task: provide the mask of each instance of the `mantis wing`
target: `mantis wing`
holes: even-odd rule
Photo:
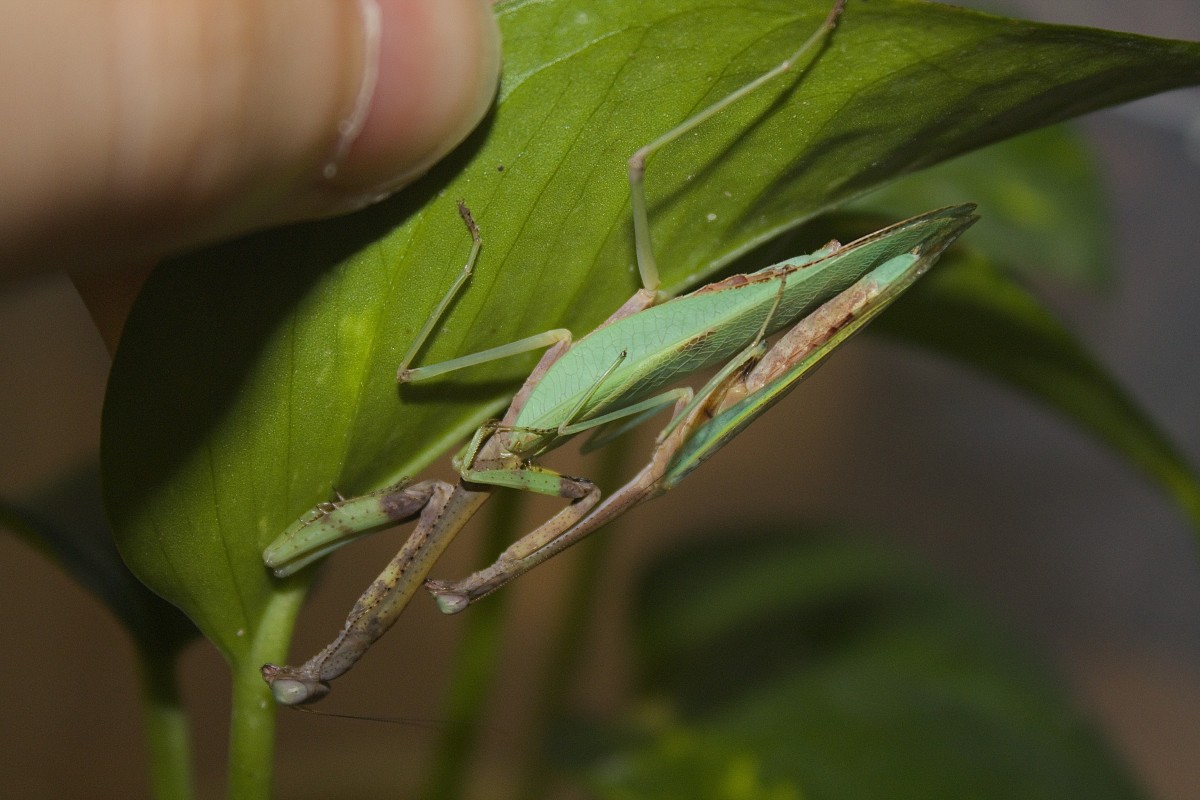
[[[745,379],[747,396],[718,412],[711,420],[695,430],[672,459],[659,484],[659,491],[668,491],[794,388],[842,344],[885,309],[934,264],[943,251],[977,220],[972,204],[940,209],[898,224],[864,240],[878,243],[880,236],[909,243],[914,230],[926,229],[918,243],[898,253],[872,270],[851,287],[828,301],[785,334]],[[849,247],[832,257],[854,258],[855,250]]]

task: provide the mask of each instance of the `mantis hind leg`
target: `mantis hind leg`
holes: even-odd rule
[[[660,281],[652,245],[644,183],[645,162],[653,153],[692,130],[713,116],[792,68],[804,54],[820,44],[834,30],[846,0],[836,0],[821,26],[783,62],[707,107],[639,149],[627,161],[627,171],[630,188],[637,262],[644,289],[652,293],[658,290]]]
[[[475,492],[441,482],[429,482],[430,496],[421,511],[418,525],[398,553],[355,603],[341,630],[330,644],[299,667],[266,664],[260,672],[281,705],[297,705],[315,702],[328,693],[330,682],[351,668],[365,653],[395,622],[443,550],[488,497],[487,493]]]

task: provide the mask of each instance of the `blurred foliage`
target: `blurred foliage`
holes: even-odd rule
[[[807,798],[811,800],[969,797],[983,800],[1143,797],[1119,762],[1044,669],[1030,661],[995,622],[890,549],[811,529],[750,529],[708,537],[668,554],[646,571],[638,598],[636,626],[643,712],[629,721],[623,742],[590,764],[588,785],[603,798]]]

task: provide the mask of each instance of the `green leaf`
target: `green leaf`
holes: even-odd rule
[[[121,560],[103,513],[98,470],[94,466],[66,476],[63,480],[45,488],[23,505],[0,500],[0,524],[60,567],[95,596],[131,634],[140,646],[153,648],[168,662],[199,633],[193,624],[177,609],[152,592],[133,575]]]
[[[807,796],[786,778],[764,778],[762,758],[742,744],[707,730],[697,730],[683,726],[674,726],[657,734],[642,748],[623,754],[607,763],[590,782],[598,796],[610,800],[640,800],[647,797],[656,800],[800,800]]]
[[[971,230],[970,243],[996,263],[1008,264],[1021,273],[1089,287],[1108,288],[1113,278],[1111,223],[1096,163],[1082,138],[1068,125],[1059,125],[1015,138],[953,160],[894,183],[855,202],[854,207],[890,219],[909,217],[927,209],[953,204],[968,196],[987,212]]]
[[[988,618],[886,548],[850,542],[808,529],[768,533],[747,531],[690,545],[657,562],[644,577],[639,595],[637,626],[642,694],[653,699],[642,740],[597,761],[590,784],[605,798],[679,796],[706,798],[769,796],[831,799],[963,797],[977,798],[1129,798],[1143,796],[1086,720],[1072,708],[1052,677],[1022,654]],[[695,794],[661,795],[646,789],[691,775]],[[719,777],[760,788],[761,794],[720,790]]]
[[[874,330],[911,341],[964,362],[1025,391],[1060,412],[1110,446],[1164,488],[1189,519],[1200,535],[1200,482],[1194,470],[1157,426],[1036,298],[1004,272],[966,247],[947,255],[929,275],[880,319]]]
[[[530,362],[491,365],[462,378],[398,390],[392,376],[402,353],[465,258],[469,242],[452,204],[463,197],[476,214],[486,240],[476,276],[422,358],[428,363],[567,323],[581,332],[596,324],[635,288],[624,160],[637,147],[776,63],[813,31],[828,9],[825,0],[626,0],[601,4],[560,1],[504,3],[497,10],[507,42],[500,103],[481,129],[449,159],[401,196],[352,217],[255,236],[166,264],[148,282],[129,320],[110,380],[102,437],[106,500],[124,558],[147,584],[183,609],[249,680],[260,661],[281,656],[307,577],[276,582],[261,565],[259,551],[297,515],[334,492],[358,493],[420,470],[502,403]],[[1007,20],[936,5],[889,0],[851,2],[833,39],[803,76],[774,82],[653,158],[647,176],[656,243],[669,287],[691,284],[774,234],[903,174],[1008,136],[1096,108],[1200,80],[1200,47],[1193,44]]]
[[[180,610],[155,594],[135,577],[121,559],[103,513],[98,467],[92,466],[77,471],[44,488],[22,505],[0,500],[0,528],[7,529],[55,563],[99,600],[129,632],[139,665],[143,725],[150,758],[150,778],[155,798],[192,798],[190,745],[176,674],[179,657],[184,647],[200,634],[196,627]]]

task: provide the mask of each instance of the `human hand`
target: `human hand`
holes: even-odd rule
[[[380,199],[415,179],[462,140],[487,111],[497,84],[499,38],[488,0],[180,0],[166,4],[152,0],[47,0],[6,4],[0,12],[0,98],[6,121],[0,168],[6,201],[0,204],[0,278],[64,268],[72,274],[106,337],[113,341],[135,292],[154,263],[169,254],[260,228],[342,213]]]

